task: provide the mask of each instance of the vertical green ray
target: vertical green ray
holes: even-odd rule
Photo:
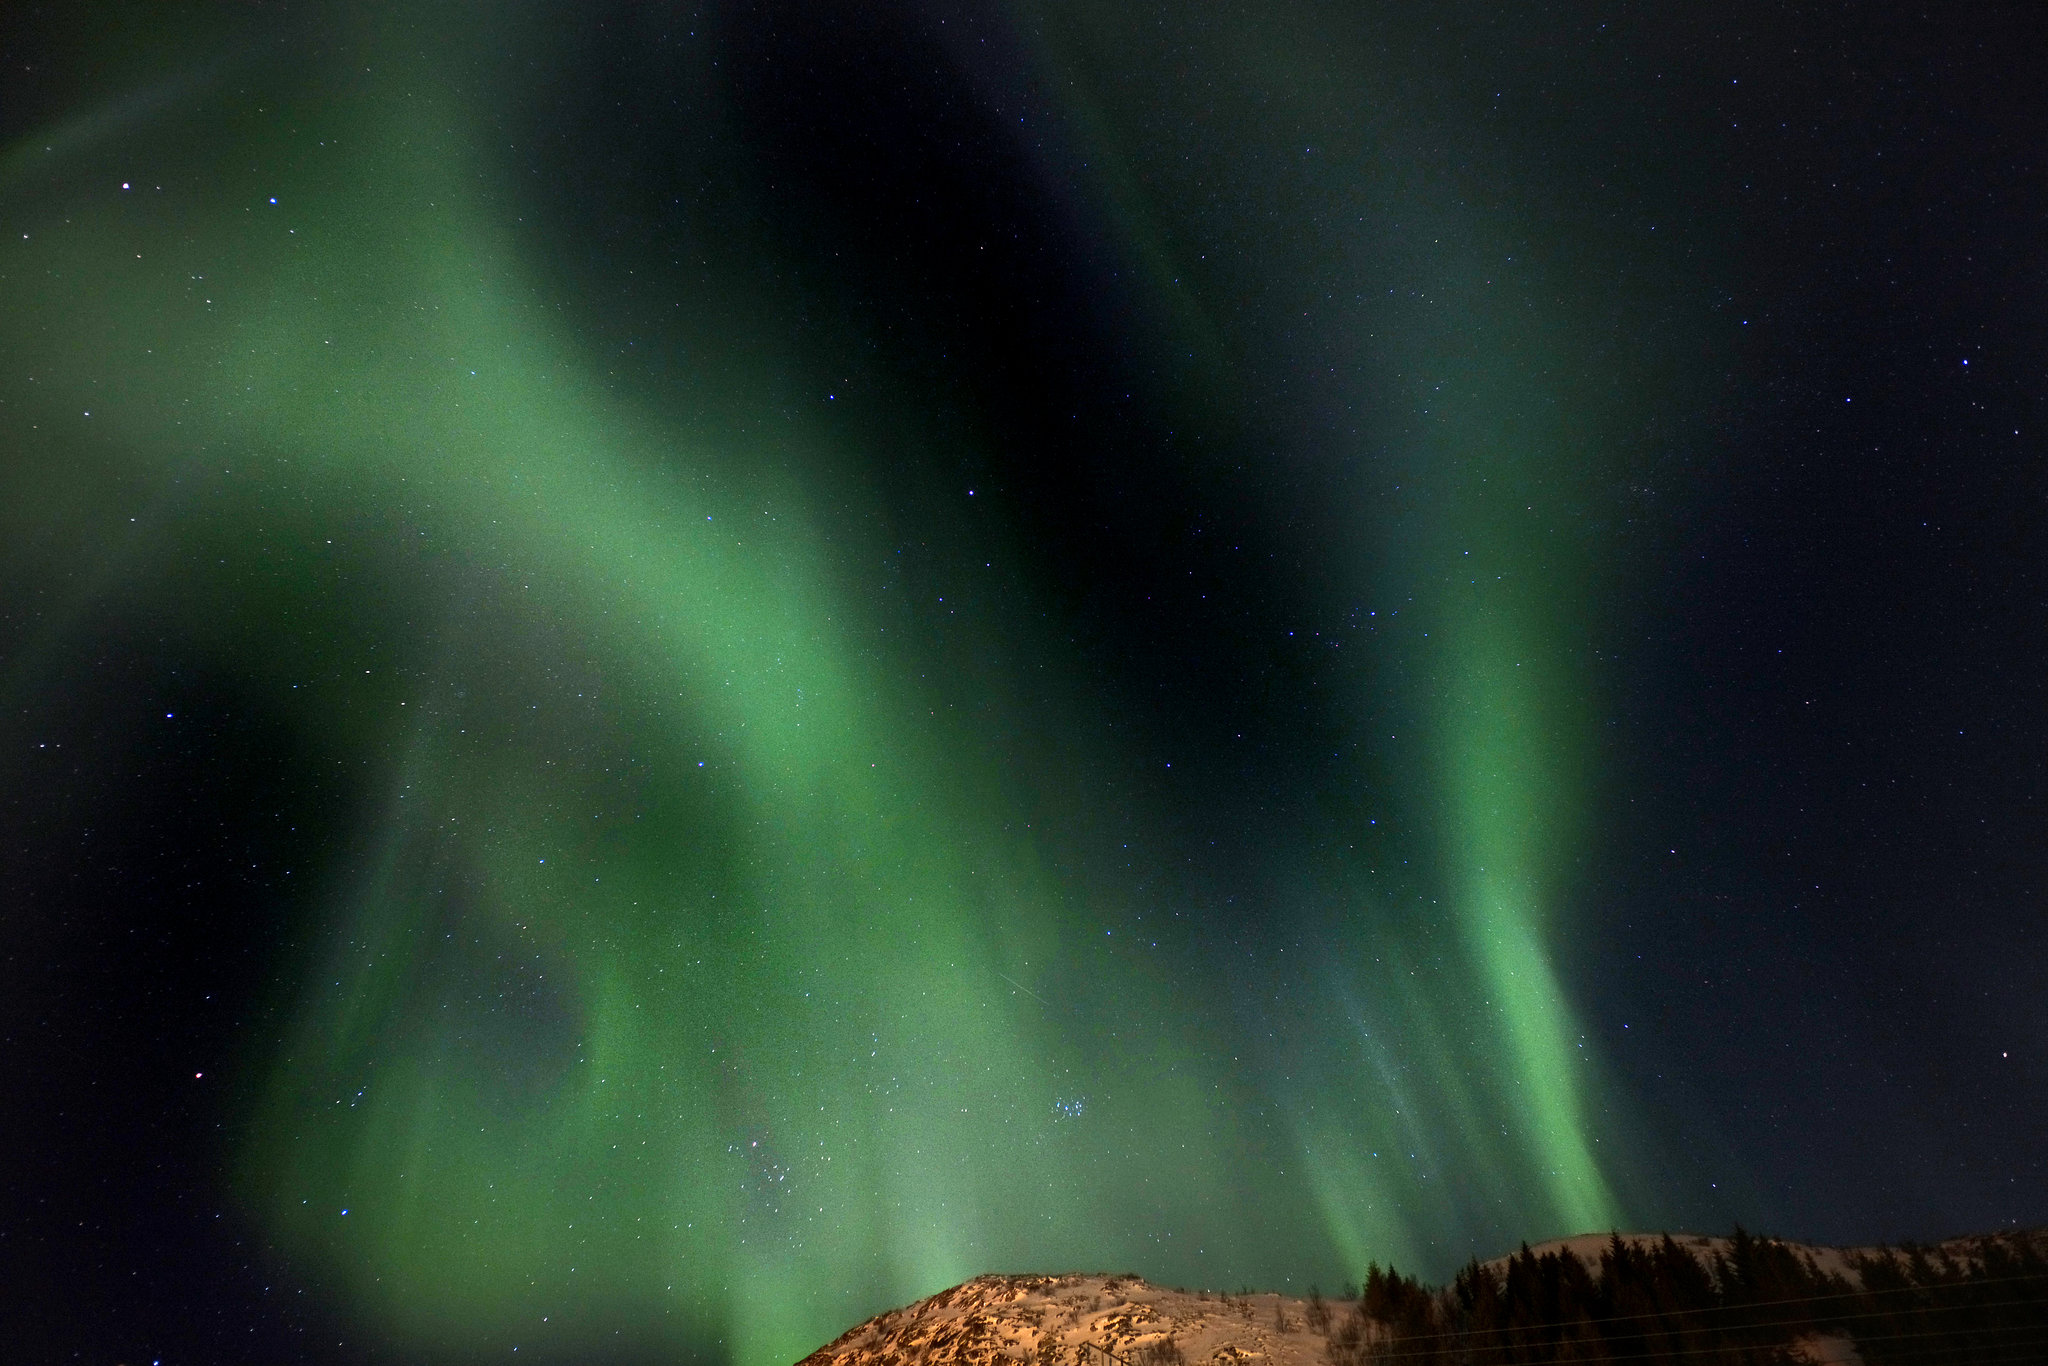
[[[1536,1160],[1560,1226],[1585,1231],[1611,1223],[1618,1212],[1592,1149],[1585,1091],[1590,1065],[1552,961],[1559,865],[1568,859],[1579,780],[1568,759],[1576,736],[1559,733],[1569,723],[1547,704],[1544,674],[1555,667],[1540,642],[1530,649],[1507,624],[1482,614],[1451,626],[1451,679],[1441,720],[1446,805],[1448,878],[1469,949],[1480,970],[1488,1012],[1505,1034],[1515,1091],[1510,1101],[1522,1145]]]
[[[1585,500],[1613,465],[1614,397],[1589,383],[1588,319],[1567,287],[1578,246],[1506,236],[1521,186],[1490,163],[1478,129],[1461,126],[1392,55],[1413,35],[1396,12],[1281,4],[1244,16],[1216,6],[1185,12],[1075,10],[1056,4],[1032,8],[1061,33],[1087,160],[1103,162],[1107,211],[1128,231],[1132,264],[1162,297],[1183,356],[1213,357],[1238,391],[1283,394],[1303,378],[1287,366],[1319,366],[1346,401],[1331,461],[1371,471],[1344,481],[1367,496],[1350,512],[1359,550],[1324,607],[1373,606],[1399,686],[1353,700],[1357,715],[1410,715],[1428,738],[1407,751],[1393,805],[1416,815],[1398,847],[1378,832],[1356,831],[1376,876],[1349,880],[1350,914],[1332,935],[1334,986],[1320,999],[1342,1019],[1379,1021],[1386,1042],[1357,1037],[1292,1105],[1303,1164],[1331,1239],[1350,1260],[1420,1257],[1448,1225],[1486,1205],[1505,1226],[1559,1233],[1606,1226],[1620,1215],[1599,1155],[1598,1074],[1558,968],[1592,771],[1586,644],[1600,615],[1601,547],[1581,519]],[[1466,1204],[1415,1176],[1425,1150],[1459,1173]],[[1423,936],[1439,907],[1453,931],[1442,943]],[[1148,80],[1132,49],[1177,75]],[[1168,271],[1163,242],[1189,243]],[[1309,1037],[1329,1028],[1320,1018],[1296,1026]],[[1401,1165],[1371,1156],[1398,1146]]]

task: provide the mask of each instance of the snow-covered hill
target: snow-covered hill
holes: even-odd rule
[[[1333,1306],[1272,1294],[1237,1296],[1161,1288],[1128,1275],[987,1275],[867,1321],[804,1360],[803,1366],[896,1366],[917,1361],[930,1366],[996,1366],[1000,1363],[1074,1363],[1085,1348],[1103,1348],[1133,1363],[1176,1362],[1285,1366],[1324,1366]]]
[[[1144,1366],[1322,1366],[1361,1359],[1385,1330],[1362,1316],[1358,1302],[1295,1298],[1271,1293],[1236,1295],[1158,1287],[1132,1275],[986,1275],[862,1323],[805,1359],[801,1366]],[[1778,1242],[1819,1272],[1858,1287],[1857,1260],[1887,1255],[1887,1249],[1829,1247]],[[1950,1240],[1926,1250],[1955,1267],[1979,1266],[1990,1243],[2048,1247],[2048,1234],[2035,1231]],[[1861,1361],[1849,1336],[1835,1333],[1805,1336],[1792,1344],[1795,1353],[1814,1363],[1855,1366]],[[1570,1252],[1598,1278],[1602,1252],[1615,1234],[1592,1234],[1550,1242],[1528,1250],[1535,1255]],[[1711,1272],[1734,1245],[1729,1238],[1673,1235],[1673,1240]],[[1662,1233],[1618,1235],[1629,1244],[1662,1245]],[[1483,1265],[1505,1278],[1508,1258]]]

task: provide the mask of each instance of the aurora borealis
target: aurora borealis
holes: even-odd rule
[[[1774,13],[1654,20],[1634,10],[1330,5],[384,5],[111,5],[9,18],[0,198],[0,507],[9,895],[0,988],[19,1162],[8,1191],[9,1317],[54,1360],[505,1360],[790,1362],[869,1314],[988,1270],[1129,1269],[1163,1284],[1334,1288],[1375,1260],[1432,1275],[1537,1239],[1595,1229],[1756,1225],[1817,1240],[1922,1237],[2048,1218],[2040,912],[2044,721],[2041,226],[2039,36]]]

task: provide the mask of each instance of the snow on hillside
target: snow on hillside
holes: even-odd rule
[[[1336,1307],[1268,1293],[1241,1296],[1164,1289],[1130,1276],[1093,1274],[1023,1276],[987,1275],[866,1322],[805,1359],[801,1366],[896,1366],[909,1361],[934,1366],[996,1366],[1000,1363],[1072,1363],[1086,1345],[1107,1350],[1137,1366],[1179,1361],[1245,1366],[1325,1366],[1326,1334]]]
[[[1306,1300],[1269,1293],[1238,1295],[1162,1288],[1130,1275],[986,1275],[862,1323],[805,1359],[799,1366],[1111,1366],[1323,1366],[1380,1336],[1380,1327],[1361,1318],[1355,1301]],[[1851,1258],[1888,1255],[1887,1248],[1844,1249],[1780,1242],[1820,1270],[1859,1285]],[[1959,1265],[1980,1263],[1987,1242],[2013,1240],[2040,1246],[2048,1235],[2034,1231],[1949,1240],[1926,1250]],[[1852,1365],[1860,1361],[1849,1338],[1831,1336],[1802,1338],[1794,1350],[1810,1362]],[[1588,1234],[1541,1244],[1532,1254],[1569,1251],[1598,1276],[1602,1251],[1613,1234]],[[1710,1269],[1733,1242],[1728,1238],[1672,1235],[1674,1241]],[[1655,1245],[1665,1234],[1619,1234],[1626,1243]],[[1506,1258],[1483,1264],[1498,1276],[1506,1274]]]

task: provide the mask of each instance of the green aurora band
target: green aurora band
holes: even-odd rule
[[[1332,603],[1399,603],[1396,681],[1354,704],[1362,729],[1403,725],[1399,836],[1354,821],[1342,854],[1276,847],[1262,876],[1290,953],[1234,968],[1140,885],[1079,848],[1095,827],[1173,833],[1155,794],[1132,785],[1058,631],[1004,602],[1030,561],[994,520],[927,531],[958,571],[949,636],[913,629],[872,577],[902,536],[859,470],[891,453],[788,406],[809,360],[776,350],[792,300],[752,278],[702,276],[668,400],[616,383],[527,259],[493,139],[494,76],[448,78],[464,35],[368,21],[330,64],[136,66],[126,93],[5,153],[5,533],[72,586],[6,680],[17,695],[49,684],[68,648],[112,617],[150,622],[298,736],[300,764],[350,809],[351,842],[288,912],[312,926],[269,1036],[249,1038],[237,1189],[281,1250],[327,1278],[347,1314],[409,1351],[461,1353],[629,1341],[761,1364],[792,1361],[864,1315],[989,1269],[1118,1266],[1177,1283],[1334,1285],[1373,1258],[1440,1273],[1472,1251],[1622,1220],[1630,1125],[1612,1113],[1553,955],[1590,787],[1597,708],[1581,663],[1601,592],[1594,533],[1558,529],[1602,472],[1624,413],[1584,383],[1594,320],[1569,315],[1570,273],[1503,264],[1518,251],[1396,115],[1347,94],[1378,80],[1363,45],[1313,32],[1309,11],[1166,37],[1108,12],[1019,11],[1047,88],[1069,91],[1101,213],[1145,286],[1160,349],[1196,356],[1180,390],[1214,411],[1290,343],[1216,302],[1247,286],[1385,300],[1322,326],[1315,344],[1353,364],[1361,443],[1424,497],[1359,501],[1355,579],[1324,589]],[[1263,191],[1298,227],[1208,262],[1174,175],[1251,182],[1302,126],[1319,130],[1315,187]],[[1189,95],[1110,73],[1170,41],[1252,86],[1284,66],[1284,97],[1176,109]],[[1185,172],[1162,133],[1185,114],[1244,140]],[[902,442],[938,441],[917,393],[874,380]],[[1063,749],[1024,754],[1048,707],[1065,722]]]

